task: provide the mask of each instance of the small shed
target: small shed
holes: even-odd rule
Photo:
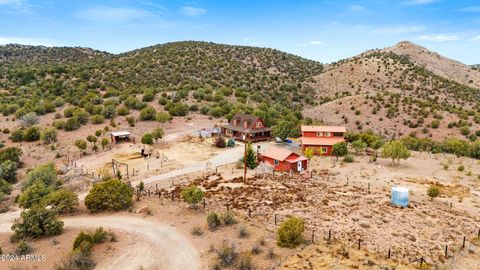
[[[290,150],[284,148],[276,147],[270,147],[264,152],[259,155],[259,159],[264,162],[271,164],[275,170],[280,171],[294,171],[299,172],[303,171],[307,169],[308,159],[303,156],[297,154]]]
[[[133,140],[133,138],[130,132],[126,131],[113,131],[115,132],[111,132],[111,141],[114,143],[118,143],[124,141],[125,141],[129,142]]]

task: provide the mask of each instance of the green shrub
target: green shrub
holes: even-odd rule
[[[221,247],[217,250],[217,254],[219,262],[223,267],[229,267],[233,265],[236,259],[238,254],[237,253],[235,247],[233,243],[229,245],[225,242],[224,242]]]
[[[282,247],[290,247],[288,248],[296,247],[302,243],[303,241],[302,233],[304,232],[304,223],[302,219],[295,217],[290,217],[285,221],[281,224],[277,232],[277,244]]]
[[[349,154],[348,154],[344,157],[343,161],[345,162],[349,162],[348,163],[354,162],[354,156]]]
[[[241,255],[243,256],[239,256],[237,265],[238,263],[237,269],[240,270],[251,270],[255,269],[251,256],[252,255],[246,254]]]
[[[58,219],[57,215],[54,211],[37,206],[34,206],[28,210],[24,210],[21,214],[21,219],[15,221],[11,228],[14,232],[10,239],[14,242],[30,237],[35,238],[42,236],[49,236],[58,235],[62,233],[64,223]]]
[[[241,238],[247,238],[249,235],[249,233],[245,226],[240,226],[238,230],[238,237]]]
[[[15,161],[9,160],[7,160],[0,163],[0,179],[6,180],[7,182],[11,183],[15,183],[17,180],[17,173],[18,165]]]
[[[144,121],[148,121],[155,120],[156,115],[156,111],[153,107],[149,106],[148,106],[144,108],[143,108],[140,113],[140,120]]]
[[[202,227],[195,226],[197,227],[193,227],[191,233],[191,234],[195,236],[199,236],[203,235],[204,232],[203,231],[201,228]]]
[[[193,185],[192,186],[184,188],[181,192],[181,197],[184,201],[185,202],[191,204],[195,209],[196,204],[202,201],[204,194],[200,187]]]
[[[57,173],[56,172],[55,165],[52,163],[47,163],[45,164],[39,165],[29,172],[28,173],[25,180],[22,184],[22,190],[26,190],[27,188],[38,180],[43,182],[46,186],[50,186],[55,187],[58,185]]]
[[[35,126],[31,126],[24,130],[23,136],[23,140],[29,142],[38,141],[40,138],[40,130],[39,128]]]
[[[438,120],[434,120],[432,121],[430,127],[431,125],[431,128],[437,129],[439,127],[440,123]]]
[[[42,201],[42,204],[51,206],[53,210],[60,214],[74,213],[77,208],[79,203],[78,196],[73,192],[65,189],[61,189],[52,192],[45,196]]]
[[[20,142],[24,139],[24,135],[25,129],[23,128],[18,128],[20,129],[16,129],[14,132],[13,131],[9,137],[10,140],[14,142]]]
[[[152,145],[154,141],[153,135],[150,133],[146,133],[142,136],[141,141],[143,144]]]
[[[466,126],[461,126],[459,130],[462,135],[467,136],[470,134],[470,129]]]
[[[18,245],[16,249],[16,254],[20,255],[24,255],[29,254],[33,251],[33,248],[25,241],[21,241]]]
[[[168,113],[162,112],[158,112],[155,117],[155,120],[159,122],[164,123],[171,120],[172,118]]]
[[[129,114],[130,113],[128,107],[124,105],[120,105],[117,109],[118,114],[122,116],[125,116]]]
[[[90,243],[92,246],[94,242],[93,237],[91,234],[85,233],[82,231],[81,231],[74,240],[72,250],[74,250],[80,247],[80,245],[84,242]]]
[[[223,223],[227,226],[236,224],[237,222],[237,221],[234,215],[229,211],[227,211],[222,215],[222,219]]]
[[[102,115],[96,114],[91,117],[92,124],[100,124],[104,123],[105,119],[106,118]]]
[[[57,133],[56,129],[52,128],[45,128],[41,133],[41,139],[46,143],[53,143],[57,141]]]
[[[433,199],[434,198],[439,196],[440,192],[440,190],[438,186],[436,185],[430,185],[428,189],[427,190],[427,195],[431,198]]]
[[[465,167],[464,165],[459,165],[457,168],[458,171],[464,171]]]
[[[67,131],[72,131],[78,129],[80,126],[80,124],[77,118],[76,117],[72,117],[67,120],[63,126],[63,128]]]
[[[4,179],[0,179],[0,193],[7,194],[11,194],[12,188],[11,184],[5,180]]]
[[[133,193],[131,189],[128,185],[118,180],[115,179],[113,180],[106,181],[95,184],[88,194],[85,199],[85,204],[88,209],[92,212],[107,211],[117,211],[126,209],[131,206]]]
[[[215,212],[210,212],[207,217],[208,228],[212,231],[216,230],[221,224],[221,221],[218,214]]]
[[[21,207],[26,208],[30,208],[34,206],[41,205],[40,203],[44,198],[45,197],[53,191],[52,187],[45,185],[44,181],[38,180],[33,183],[33,184],[28,186],[19,196],[17,200],[18,203]]]

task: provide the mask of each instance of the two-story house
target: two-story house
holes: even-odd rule
[[[331,155],[334,144],[340,142],[345,142],[344,136],[346,132],[346,127],[342,126],[307,126],[301,125],[301,131],[302,135],[301,140],[302,152],[309,148],[313,149],[315,155]]]
[[[254,142],[261,141],[269,140],[271,136],[271,128],[265,126],[264,121],[259,117],[252,115],[236,113],[228,125],[224,127],[225,131],[225,135],[233,137],[238,140],[244,141],[244,136],[246,136],[246,140]]]

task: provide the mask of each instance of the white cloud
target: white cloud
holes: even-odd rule
[[[473,41],[480,41],[480,35],[478,35],[476,36],[471,38],[470,40]]]
[[[312,40],[314,41],[310,41],[309,44],[310,45],[314,46],[318,45],[322,45],[324,43],[322,41],[316,40]]]
[[[192,6],[184,6],[180,8],[179,12],[182,14],[186,16],[193,17],[197,17],[202,15],[206,13],[207,11],[206,9],[194,7]]]
[[[417,33],[425,30],[427,28],[424,26],[419,25],[405,26],[399,25],[397,26],[396,26],[381,28],[374,29],[373,32],[377,34],[386,34],[391,35],[402,34]]]
[[[23,4],[24,1],[22,0],[0,0],[0,5],[19,5]]]
[[[410,0],[403,2],[408,5],[423,5],[432,3],[437,1],[439,0]]]
[[[55,46],[55,42],[52,40],[47,38],[29,37],[20,37],[4,36],[0,36],[0,45],[11,44],[33,45],[54,46]]]
[[[480,12],[480,6],[470,6],[468,7],[462,8],[457,11],[468,12]]]
[[[420,40],[424,40],[429,41],[438,42],[455,41],[460,39],[458,36],[450,34],[438,34],[436,35],[424,35],[419,37]]]
[[[353,4],[349,6],[349,9],[353,11],[361,11],[366,9],[365,7],[360,5]]]
[[[28,4],[23,0],[0,0],[0,6],[4,6],[5,8],[0,9],[0,11],[5,11],[10,13],[15,12],[25,13],[29,13],[29,14],[33,13],[32,6]]]
[[[296,46],[304,47],[317,46],[325,44],[322,41],[318,40],[312,40],[312,41],[300,43],[297,43]]]
[[[76,14],[77,17],[87,20],[93,21],[115,23],[123,23],[141,19],[151,15],[149,12],[140,9],[130,8],[105,7],[104,7],[92,7]]]

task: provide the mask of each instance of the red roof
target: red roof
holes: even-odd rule
[[[287,149],[276,147],[271,147],[261,154],[262,156],[270,158],[281,161],[285,161],[285,160],[292,163],[297,161],[306,160],[306,158],[298,155],[292,151]]]
[[[339,142],[344,142],[344,138],[334,137],[326,137],[328,138],[322,137],[301,137],[301,141],[302,145],[308,145],[327,146],[331,146]]]
[[[346,131],[346,127],[344,126],[310,126],[302,125],[301,127],[301,131],[304,132],[341,132],[345,133]]]

